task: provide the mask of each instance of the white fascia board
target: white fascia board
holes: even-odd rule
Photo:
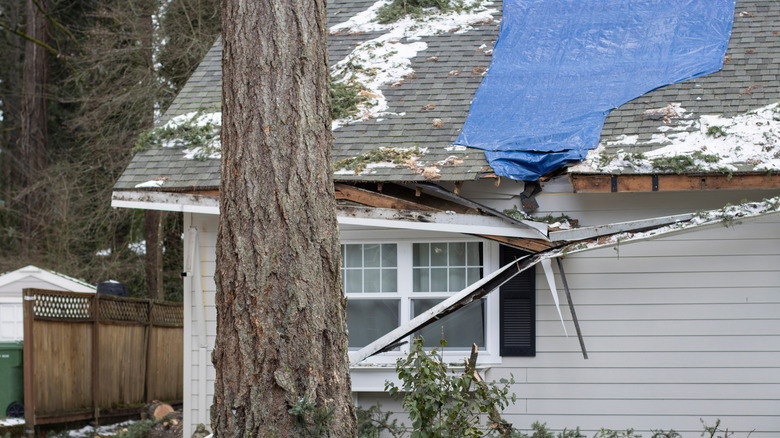
[[[698,214],[688,221],[679,222],[666,225],[660,225],[652,229],[638,228],[643,231],[627,231],[594,240],[576,241],[562,247],[546,251],[546,257],[554,258],[582,252],[660,238],[680,234],[720,227],[737,226],[743,223],[750,222],[773,216],[780,216],[780,210],[769,210],[732,218],[721,218],[706,220],[698,219]]]
[[[551,231],[549,234],[551,240],[555,242],[560,241],[573,241],[597,237],[606,235],[647,228],[651,228],[689,220],[697,216],[693,213],[675,215],[610,224],[557,231]]]
[[[533,227],[524,227],[509,223],[497,217],[456,213],[452,212],[424,212],[378,208],[338,206],[337,211],[339,224],[414,230],[434,231],[478,235],[491,235],[520,238],[547,239],[546,235]]]
[[[399,229],[446,232],[463,234],[503,236],[519,238],[548,239],[544,233],[533,227],[526,228],[508,223],[496,217],[441,212],[437,213],[427,212],[403,211],[388,209],[339,206],[337,210],[338,224]],[[112,195],[112,207],[140,209],[219,215],[219,199],[214,196],[148,191],[115,191]]]
[[[147,191],[114,191],[112,194],[112,207],[119,208],[123,208],[166,211],[192,213],[198,213],[215,215],[219,215],[219,200],[216,196],[212,196],[178,193]]]

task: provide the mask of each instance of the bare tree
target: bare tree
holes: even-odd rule
[[[316,436],[353,437],[356,430],[348,367],[345,304],[341,289],[339,244],[331,170],[331,144],[325,1],[279,0],[223,0],[223,116],[219,230],[217,248],[217,338],[213,359],[217,374],[212,411],[212,427],[218,437]]]

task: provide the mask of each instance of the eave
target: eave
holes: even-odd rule
[[[500,242],[532,253],[554,247],[547,237],[546,225],[512,219],[478,204],[453,194],[449,200],[433,196],[419,196],[419,203],[415,196],[415,190],[409,190],[404,194],[404,187],[388,187],[388,192],[398,192],[390,195],[344,184],[336,184],[336,199],[350,202],[337,204],[337,219],[339,224],[393,229],[443,232],[470,235]],[[216,192],[211,191],[198,194],[177,192],[128,190],[112,192],[112,207],[219,215],[219,198]]]
[[[729,175],[725,174],[625,174],[618,175],[574,173],[569,173],[569,179],[575,193],[642,192],[671,191],[733,190],[742,189],[780,189],[780,174],[754,173],[746,173]]]

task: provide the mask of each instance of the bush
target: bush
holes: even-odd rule
[[[410,438],[480,437],[498,434],[511,437],[511,425],[500,418],[500,411],[516,399],[514,395],[509,396],[509,386],[513,381],[501,380],[502,387],[496,384],[483,382],[476,372],[476,345],[471,359],[467,361],[466,372],[460,375],[452,372],[443,362],[442,357],[437,349],[425,351],[422,338],[414,338],[409,355],[397,361],[396,370],[402,383],[400,387],[390,382],[386,383],[386,390],[394,397],[402,399],[402,405],[409,414],[413,430]],[[481,425],[481,416],[486,414],[488,422],[486,427]],[[441,340],[443,348],[447,342]]]

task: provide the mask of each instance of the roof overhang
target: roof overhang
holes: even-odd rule
[[[575,193],[635,192],[672,191],[726,190],[731,189],[775,189],[780,188],[780,174],[754,173],[732,174],[631,174],[593,174],[569,172],[569,179]]]
[[[500,217],[452,212],[408,210],[342,205],[337,205],[337,219],[339,224],[396,229],[432,231],[476,235],[497,240],[504,238],[511,239],[532,239],[549,243],[545,230],[536,224],[531,225],[524,223],[509,222]],[[219,215],[219,200],[218,196],[152,191],[114,191],[112,195],[112,207],[123,208],[170,211]]]

